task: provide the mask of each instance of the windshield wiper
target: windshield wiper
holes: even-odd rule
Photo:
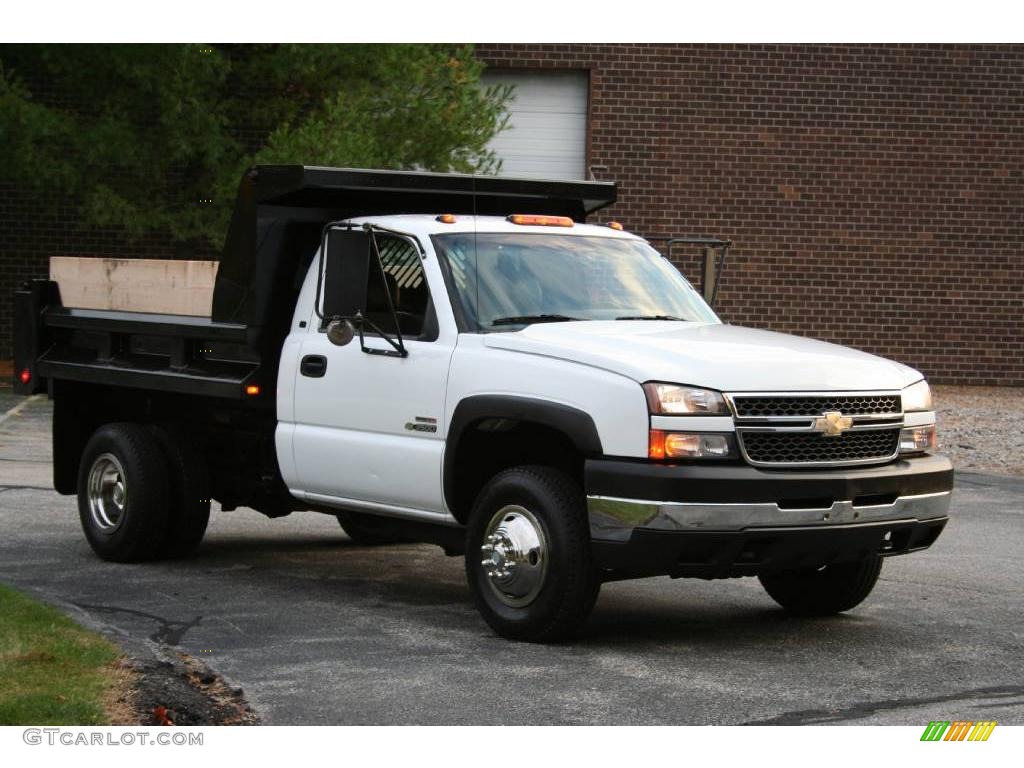
[[[677,321],[690,322],[686,319],[670,315],[639,315],[637,316],[622,316],[614,318],[617,320],[654,320]]]
[[[544,323],[554,322],[577,321],[579,318],[558,314],[539,314],[535,315],[531,315],[504,317],[493,320],[491,324],[493,326],[521,324]]]

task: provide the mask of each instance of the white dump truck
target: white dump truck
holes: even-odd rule
[[[210,317],[64,306],[59,281],[35,280],[17,293],[15,387],[23,393],[47,391],[54,402],[54,487],[75,495],[85,537],[100,558],[124,562],[187,555],[201,543],[213,498],[226,510],[245,505],[274,518],[307,509],[334,515],[355,542],[436,542],[450,555],[464,554],[470,593],[487,623],[505,637],[546,642],[569,637],[584,623],[605,581],[652,576],[715,578],[757,576],[773,600],[797,615],[846,612],[871,593],[885,557],[927,549],[946,525],[953,475],[948,459],[936,455],[935,414],[923,375],[904,365],[825,342],[723,324],[699,292],[647,241],[616,226],[582,223],[616,198],[612,184],[529,181],[453,175],[278,166],[254,168],[243,180],[223,257],[217,266]]]

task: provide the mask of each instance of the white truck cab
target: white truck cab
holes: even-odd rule
[[[334,225],[376,244],[345,249],[307,276],[285,345],[278,385],[277,443],[283,476],[292,493],[308,501],[368,514],[470,527],[466,566],[485,614],[500,632],[534,634],[530,607],[567,554],[553,549],[559,534],[589,537],[589,552],[576,555],[599,575],[579,575],[573,621],[589,606],[590,581],[647,574],[723,576],[762,572],[784,604],[804,606],[817,574],[851,573],[847,582],[862,586],[893,538],[892,553],[929,545],[946,519],[950,493],[946,461],[918,456],[934,446],[934,414],[922,375],[907,366],[820,341],[725,325],[677,270],[642,238],[604,226],[578,224],[559,217],[440,215],[362,217]],[[331,305],[329,271],[346,272],[345,258],[367,261],[365,291],[351,293],[351,306]],[[332,319],[360,314],[375,319],[361,342],[334,344],[328,331]],[[788,591],[770,571],[775,564],[797,565],[807,584]],[[852,599],[839,583],[809,608],[846,609]],[[577,515],[578,530],[555,532],[549,516]],[[368,350],[392,352],[398,336],[405,354],[367,354]]]
[[[310,254],[292,270],[298,278],[290,321],[270,299],[281,286],[263,280],[239,300],[236,265],[224,265],[210,326],[125,319],[48,306],[45,285],[25,292],[40,317],[25,371],[47,382],[82,422],[88,397],[104,402],[80,431],[75,484],[68,475],[71,458],[55,465],[55,486],[64,493],[76,489],[85,534],[101,556],[121,560],[160,555],[160,530],[187,550],[201,540],[208,511],[176,511],[175,494],[219,498],[225,509],[245,503],[273,516],[304,508],[334,514],[356,542],[431,541],[464,556],[471,593],[486,622],[506,637],[542,641],[568,637],[584,623],[604,581],[649,576],[716,578],[757,575],[771,597],[795,614],[818,615],[848,611],[871,593],[884,558],[928,548],[946,525],[953,475],[948,459],[935,455],[935,418],[928,385],[915,369],[862,352],[814,340],[725,324],[680,272],[643,238],[614,227],[574,221],[564,203],[544,206],[538,182],[494,182],[490,197],[478,198],[477,179],[471,182],[472,205],[453,195],[465,177],[303,169],[293,189],[377,189],[373,204],[387,213],[335,217],[299,231]],[[89,325],[95,332],[180,336],[188,363],[158,377],[131,356],[139,339],[114,346],[130,351],[84,363],[77,336],[45,338],[48,329]],[[172,502],[160,513],[159,489],[144,495],[149,513],[118,507],[116,488],[141,483],[145,459],[131,453],[146,437],[125,422],[141,422],[187,479],[168,479]],[[198,398],[218,398],[240,390],[257,397],[225,411],[221,400],[190,404],[192,446],[166,425],[168,413],[181,414],[180,376],[193,376]],[[263,351],[257,363],[242,354],[189,358],[187,346],[214,334]],[[295,199],[272,174],[274,211]],[[238,326],[216,315],[248,310],[248,325]],[[125,388],[120,398],[105,397],[97,383]],[[262,242],[291,242],[270,226]],[[401,186],[420,186],[420,198],[401,198]],[[450,185],[430,209],[437,178]],[[602,190],[580,185],[569,193],[599,195]],[[127,414],[137,391],[147,406]],[[271,333],[274,311],[283,316],[281,330]],[[258,463],[258,474],[236,465]]]

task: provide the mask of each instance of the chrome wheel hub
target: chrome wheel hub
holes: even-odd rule
[[[110,533],[117,529],[123,520],[127,501],[127,491],[123,467],[115,456],[109,453],[105,453],[96,458],[90,470],[87,486],[88,504],[91,517],[96,526],[105,533]]]
[[[542,588],[547,567],[547,544],[542,527],[534,515],[526,509],[517,505],[509,505],[499,510],[492,518],[486,529],[481,551],[481,565],[488,584],[499,600],[511,607],[522,607],[532,603]]]

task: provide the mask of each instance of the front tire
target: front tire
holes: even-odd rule
[[[583,492],[568,475],[551,467],[527,466],[504,470],[486,484],[476,499],[468,524],[465,563],[467,578],[477,608],[494,631],[507,638],[536,642],[554,642],[570,638],[578,631],[593,609],[600,587],[591,559],[589,532]]]
[[[790,613],[802,616],[826,616],[844,612],[858,605],[870,594],[876,583],[882,567],[882,557],[873,557],[858,562],[828,565],[820,569],[813,568],[763,574],[759,576],[760,582],[770,596]]]
[[[168,479],[163,457],[157,441],[145,427],[131,423],[116,423],[100,427],[89,440],[82,455],[78,477],[78,503],[81,523],[85,537],[96,554],[102,559],[117,562],[149,561],[159,555],[166,536],[168,521]]]

